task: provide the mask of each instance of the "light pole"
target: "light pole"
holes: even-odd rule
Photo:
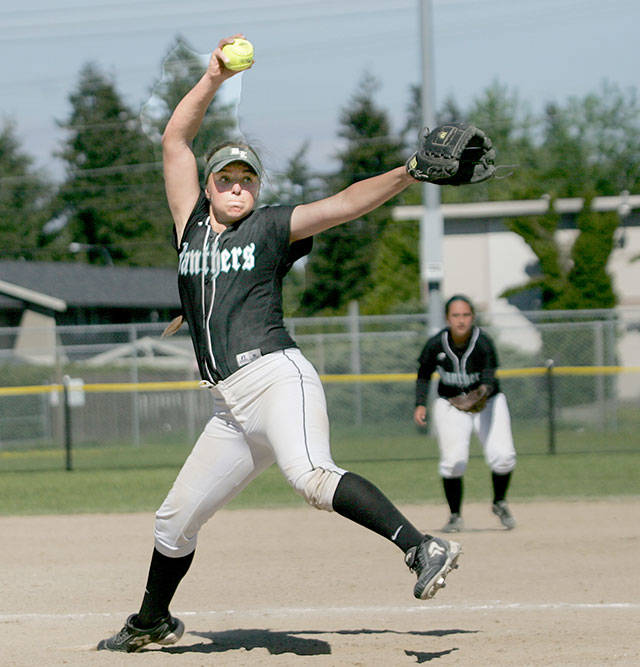
[[[420,221],[420,236],[419,251],[421,299],[428,312],[428,333],[433,334],[444,326],[442,283],[444,273],[442,244],[443,246],[444,223],[440,205],[440,192],[438,186],[425,182],[422,187],[423,212]],[[434,61],[432,0],[420,0],[421,51],[422,55],[422,79],[421,92],[422,126],[431,128],[435,128],[434,91]]]

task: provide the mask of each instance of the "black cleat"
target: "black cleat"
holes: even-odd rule
[[[134,652],[138,651],[148,644],[153,643],[164,645],[173,644],[180,639],[184,631],[184,624],[178,619],[169,615],[152,628],[144,629],[137,628],[133,623],[136,613],[127,618],[125,625],[118,633],[106,639],[101,640],[97,646],[97,650],[106,650],[126,652]]]
[[[408,567],[417,574],[418,579],[414,589],[414,596],[419,599],[431,599],[439,589],[445,587],[445,579],[451,570],[458,567],[457,561],[461,553],[461,547],[457,542],[449,541],[440,538],[425,538],[419,545],[410,548],[405,555],[405,561]]]

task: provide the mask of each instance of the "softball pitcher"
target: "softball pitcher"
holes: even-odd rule
[[[474,307],[469,298],[463,295],[454,295],[445,304],[446,327],[427,341],[419,357],[414,420],[420,427],[427,424],[427,402],[430,379],[434,372],[439,373],[438,392],[432,408],[433,422],[440,453],[439,471],[450,512],[449,520],[441,530],[446,533],[459,532],[463,527],[461,510],[463,495],[463,477],[468,462],[470,441],[473,431],[477,434],[482,445],[486,462],[492,473],[493,498],[492,509],[506,529],[515,528],[515,521],[506,502],[506,494],[516,460],[507,401],[494,374],[499,362],[491,337],[474,324]]]
[[[192,562],[200,527],[264,470],[275,462],[292,487],[313,507],[337,513],[385,537],[403,551],[406,563],[417,576],[413,594],[420,599],[431,598],[444,584],[445,577],[458,564],[459,544],[420,533],[372,483],[337,466],[332,459],[325,397],[318,375],[284,328],[282,305],[282,280],[296,259],[309,252],[313,235],[367,213],[416,182],[404,166],[354,184],[331,197],[300,206],[256,206],[263,172],[260,160],[250,146],[238,143],[219,145],[207,155],[204,188],[199,183],[196,157],[190,148],[206,110],[221,84],[236,73],[226,67],[222,47],[235,38],[221,40],[211,57],[205,74],[177,105],[163,134],[163,159],[166,193],[174,222],[175,244],[178,254],[178,280],[183,316],[187,320],[201,376],[213,399],[213,413],[155,517],[155,543],[142,604],[137,614],[130,615],[119,632],[99,642],[98,649],[133,652],[150,643],[171,644],[179,640],[185,625],[168,611],[173,595]]]

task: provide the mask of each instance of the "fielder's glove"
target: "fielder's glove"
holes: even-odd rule
[[[408,173],[415,179],[441,185],[460,185],[477,183],[490,179],[495,173],[495,151],[490,138],[479,128],[462,122],[453,122],[438,126],[430,132],[427,127],[422,130],[417,151],[408,159],[406,166]]]
[[[484,409],[489,393],[489,387],[486,385],[480,385],[479,387],[465,394],[464,393],[448,399],[453,406],[462,411],[475,413]]]

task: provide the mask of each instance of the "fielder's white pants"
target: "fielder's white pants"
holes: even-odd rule
[[[491,397],[482,411],[475,413],[469,413],[457,409],[446,399],[439,397],[434,401],[432,413],[440,454],[439,473],[442,478],[461,477],[465,472],[469,457],[469,450],[472,433],[476,433],[482,446],[486,463],[492,471],[503,475],[515,469],[516,457],[511,428],[510,416],[506,398],[502,392]]]
[[[163,504],[156,513],[155,546],[164,556],[177,557],[188,555],[196,548],[197,534],[202,525],[269,466],[276,462],[289,483],[313,506],[330,511],[335,490],[341,477],[346,471],[335,465],[330,451],[329,428],[324,391],[316,371],[298,349],[292,348],[268,354],[240,369],[228,378],[211,388],[214,399],[213,415],[184,464]]]

